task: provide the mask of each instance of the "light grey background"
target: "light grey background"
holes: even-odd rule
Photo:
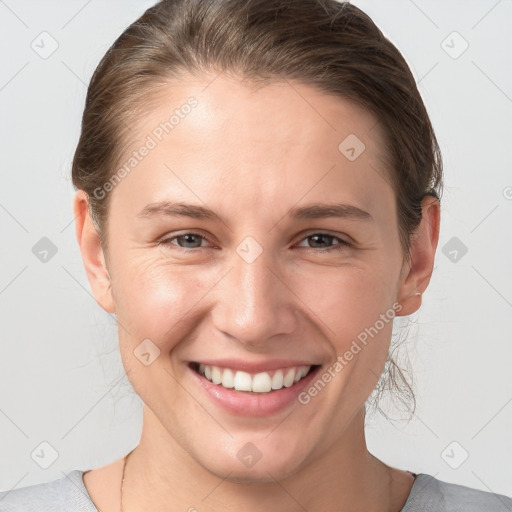
[[[122,456],[138,444],[141,425],[141,401],[133,392],[124,374],[118,352],[115,320],[97,305],[90,292],[75,236],[72,209],[71,160],[78,138],[87,82],[103,54],[123,29],[154,1],[116,0],[21,1],[0,0],[0,30],[2,62],[0,74],[1,158],[0,219],[1,244],[0,289],[0,491],[59,478],[66,470],[95,468]],[[442,227],[434,275],[420,311],[410,318],[414,323],[405,348],[411,360],[418,407],[412,422],[392,423],[374,415],[367,428],[369,450],[391,466],[434,475],[439,479],[512,496],[512,336],[512,183],[510,142],[512,133],[512,1],[358,0],[353,2],[367,12],[404,55],[412,68],[433,123],[444,155],[446,188],[442,202]],[[46,236],[58,250],[43,263],[32,250]],[[59,44],[55,52],[44,59],[39,54],[52,48],[52,38]]]

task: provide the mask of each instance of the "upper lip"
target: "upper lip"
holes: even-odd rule
[[[285,359],[275,359],[258,362],[253,362],[236,359],[205,359],[203,360],[194,361],[194,363],[210,366],[214,366],[236,370],[244,371],[248,373],[256,373],[281,369],[300,366],[314,366],[318,364],[310,361]]]

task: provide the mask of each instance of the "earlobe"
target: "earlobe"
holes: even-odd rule
[[[99,234],[91,219],[88,206],[88,195],[82,190],[78,190],[75,195],[73,206],[75,218],[75,230],[84,265],[93,295],[100,306],[106,311],[110,313],[115,313],[115,304],[113,299],[111,283]]]
[[[421,304],[422,295],[429,284],[433,269],[436,249],[438,243],[440,223],[440,207],[439,200],[432,196],[426,196],[422,202],[422,219],[417,229],[411,238],[410,259],[404,265],[397,300],[402,306],[399,317],[409,315],[417,311]]]

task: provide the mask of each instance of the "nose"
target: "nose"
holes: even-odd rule
[[[215,327],[226,335],[245,345],[253,351],[268,351],[268,343],[273,343],[275,337],[292,333],[297,329],[298,317],[296,313],[298,300],[294,293],[289,277],[289,271],[283,270],[282,266],[276,265],[268,251],[264,251],[252,262],[246,261],[235,252],[230,262],[231,269],[219,285],[218,294],[218,300],[213,312],[213,319]]]

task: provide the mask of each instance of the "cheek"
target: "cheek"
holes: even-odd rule
[[[167,411],[163,409],[162,414],[168,414],[179,395],[175,380],[172,376],[176,374],[169,355],[181,341],[188,336],[198,323],[193,314],[196,305],[204,294],[203,285],[197,274],[188,269],[172,267],[155,260],[135,261],[134,258],[126,268],[122,279],[117,279],[116,296],[120,298],[116,306],[119,329],[119,347],[123,365],[132,385],[144,402],[158,408],[158,404],[154,402],[155,396],[166,396]]]
[[[382,372],[388,354],[396,308],[393,308],[394,300],[393,272],[373,262],[372,265],[345,267],[334,270],[318,272],[313,276],[304,278],[296,283],[299,288],[298,294],[315,314],[310,316],[322,330],[329,343],[332,354],[332,362],[338,363],[325,378],[333,380],[329,385],[331,393],[324,394],[322,400],[326,400],[326,408],[339,418],[343,418],[353,413],[353,408],[362,404],[375,386]]]
[[[383,270],[375,262],[371,265],[347,266],[332,269],[320,268],[309,274],[303,273],[300,279],[296,280],[293,288],[297,295],[308,308],[312,317],[323,329],[326,335],[338,350],[342,350],[353,339],[366,329],[371,327],[391,308],[394,301],[394,296],[393,292],[396,286],[393,280],[393,274],[388,267]],[[385,327],[378,323],[379,330],[386,331]],[[392,310],[388,315],[392,319],[394,314]],[[391,323],[388,317],[386,325]]]
[[[146,338],[150,339],[163,351],[167,351],[180,341],[180,334],[188,323],[205,292],[213,287],[218,278],[210,271],[200,273],[192,267],[171,265],[159,258],[148,258],[144,260],[133,259],[125,267],[124,277],[116,281],[116,307],[118,319],[124,328],[123,330],[132,339],[131,344]]]

